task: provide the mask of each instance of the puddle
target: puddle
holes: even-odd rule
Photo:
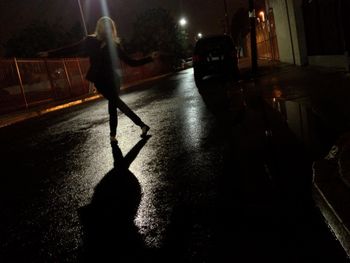
[[[315,158],[323,158],[328,152],[336,141],[338,137],[337,131],[323,120],[322,117],[317,114],[307,102],[303,102],[291,100],[285,100],[281,98],[275,97],[270,101],[272,107],[281,114],[287,123],[290,129],[296,136],[300,140],[304,143],[306,147]]]

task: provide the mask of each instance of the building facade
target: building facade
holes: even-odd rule
[[[350,0],[266,0],[266,6],[269,12],[273,12],[274,16],[280,61],[300,65],[308,64],[334,67],[349,70],[349,66],[348,53],[350,45],[350,23],[346,13],[349,9],[350,5]]]

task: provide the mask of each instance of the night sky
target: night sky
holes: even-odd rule
[[[138,13],[151,8],[160,7],[170,10],[174,17],[178,19],[182,14],[188,19],[189,23],[187,29],[191,36],[199,32],[206,34],[222,33],[222,29],[220,22],[224,14],[224,0],[107,0],[109,8],[110,16],[117,21],[118,29],[122,38],[129,38],[131,34],[133,22]],[[68,28],[75,22],[80,21],[80,15],[78,7],[77,0],[0,0],[0,33],[1,37],[0,42],[4,42],[13,34],[30,23],[35,20],[47,20],[52,23],[57,22],[64,27]],[[81,0],[88,23],[89,33],[93,33],[95,22],[101,14],[99,0]],[[242,6],[247,6],[248,0],[227,0],[229,15],[231,18],[236,9]]]

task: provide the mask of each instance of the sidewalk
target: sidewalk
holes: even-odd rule
[[[333,231],[335,235],[344,248],[348,256],[350,257],[350,193],[350,171],[349,173],[350,157],[349,153],[350,139],[349,134],[347,134],[342,136],[335,144],[328,154],[324,159],[316,160],[313,165],[313,172],[314,176],[313,180],[314,192],[314,197],[323,214]]]
[[[313,195],[316,203],[334,234],[343,247],[349,258],[350,256],[350,105],[349,101],[350,95],[350,79],[348,74],[335,69],[311,66],[300,67],[289,65],[267,63],[260,67],[260,71],[256,76],[250,92],[260,93],[272,106],[284,116],[290,128],[307,146],[313,159]],[[253,77],[247,68],[243,69],[247,81]]]
[[[83,103],[103,98],[100,94],[96,93],[92,94],[88,94],[80,97],[67,100],[63,101],[54,101],[50,103],[41,105],[24,110],[20,111],[13,112],[8,114],[0,115],[0,128],[12,125],[25,120],[41,116],[51,112],[79,105]],[[152,81],[166,77],[171,74],[162,75],[132,83],[122,86],[122,92],[123,92],[133,87]]]

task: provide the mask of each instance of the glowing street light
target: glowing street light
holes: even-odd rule
[[[198,38],[202,38],[203,36],[203,34],[202,33],[198,33],[197,36]]]
[[[185,18],[181,18],[179,21],[180,26],[184,27],[185,26],[187,25],[187,20]]]

